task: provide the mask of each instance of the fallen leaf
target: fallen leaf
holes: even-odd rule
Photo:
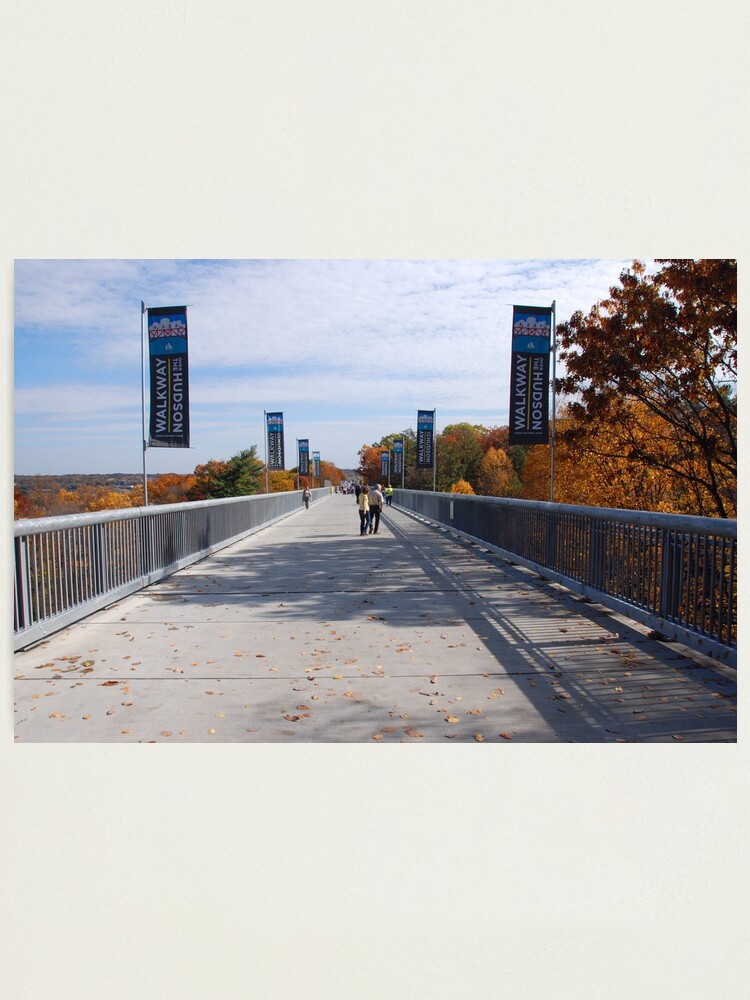
[[[216,729],[214,728],[209,728],[208,731],[208,733],[213,735],[214,734],[216,733]]]
[[[469,710],[467,714],[474,715],[478,715],[482,713],[481,709],[475,708],[477,709],[473,709]]]
[[[512,740],[512,735],[506,732],[500,732],[500,737],[506,740]]]
[[[343,675],[337,674],[335,676],[334,674],[332,679],[339,680],[339,679],[343,679]]]
[[[481,733],[475,733],[473,739],[478,742],[483,742],[485,738]]]
[[[119,684],[120,682],[116,680],[109,680],[99,684],[98,686],[115,686]]]
[[[159,734],[163,737],[170,737],[172,736],[172,732],[170,731],[163,731]]]
[[[685,737],[679,734],[672,734],[672,738],[675,740],[679,741],[683,741]]]
[[[355,693],[351,690],[347,690],[349,691],[346,691],[344,696],[349,698],[353,698]]]
[[[382,733],[379,733],[372,736],[372,739],[376,741],[380,741],[384,738]]]
[[[291,715],[288,713],[282,717],[287,721],[295,722],[300,720],[301,717],[298,715]]]
[[[445,719],[446,722],[449,723],[454,724],[459,722],[459,718],[451,715],[447,715]]]
[[[91,718],[90,714],[86,714],[82,716],[83,721],[84,720],[88,720]]]
[[[412,738],[423,738],[423,734],[420,732],[410,728],[405,730],[406,735]]]

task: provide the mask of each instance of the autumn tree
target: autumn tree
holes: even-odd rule
[[[182,503],[187,501],[195,484],[195,476],[169,473],[159,475],[150,480],[148,485],[149,503],[158,505],[167,504]]]
[[[17,486],[14,489],[14,520],[25,519],[40,516],[37,509],[28,496],[19,490]]]
[[[269,492],[273,493],[294,491],[296,488],[296,477],[294,471],[282,470],[274,470],[268,472],[269,488]]]
[[[616,430],[604,424],[577,426],[569,411],[564,411],[558,418],[559,435],[555,455],[555,500],[560,503],[693,514],[701,502],[694,494],[690,480],[679,475],[665,465],[636,463],[612,446]],[[522,496],[527,500],[549,500],[550,455],[548,446],[532,446],[529,451],[524,477]],[[649,447],[670,449],[675,428],[634,400],[630,405],[636,410],[632,424],[641,440],[648,441]]]
[[[459,480],[452,484],[450,491],[453,494],[472,495],[476,494],[470,483],[460,478]]]
[[[195,466],[195,482],[190,491],[189,499],[194,500],[234,497],[260,493],[264,465],[257,457],[255,444],[248,449],[242,450],[226,461],[211,460],[204,465]]]
[[[449,491],[452,484],[462,479],[471,483],[475,482],[478,470],[483,457],[481,442],[481,435],[484,429],[464,422],[446,426],[437,439],[436,447],[437,455],[437,491]]]
[[[520,491],[521,485],[516,475],[515,470],[507,454],[503,449],[490,447],[483,456],[476,475],[475,488],[480,495],[495,496],[516,496]]]
[[[634,475],[637,469],[661,470],[680,481],[694,504],[693,513],[725,517],[736,515],[737,437],[736,261],[724,259],[659,259],[660,270],[649,276],[638,260],[620,275],[621,286],[611,288],[609,297],[595,305],[587,316],[579,311],[556,329],[566,374],[558,380],[557,391],[571,396],[569,437],[588,438],[589,448],[594,447],[588,429],[594,426],[606,431],[595,439],[598,458],[624,459]],[[642,433],[646,413],[656,418],[657,435]]]
[[[97,487],[88,499],[84,508],[85,512],[91,512],[107,510],[116,510],[132,507],[132,497],[130,492],[125,492],[107,489],[106,487]]]
[[[344,481],[345,476],[342,470],[332,463],[321,459],[320,464],[321,479],[323,482],[328,481],[334,486],[340,485]]]
[[[376,483],[380,482],[381,474],[381,454],[383,447],[377,443],[372,445],[363,445],[358,452],[359,464],[357,471],[363,482],[368,483]]]

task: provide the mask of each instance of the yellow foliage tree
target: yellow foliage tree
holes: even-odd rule
[[[637,402],[633,402],[626,433],[611,425],[583,426],[566,414],[558,418],[557,425],[560,432],[556,442],[555,459],[555,501],[568,504],[695,514],[711,501],[709,496],[699,497],[694,493],[701,476],[684,476],[684,469],[674,467],[679,461],[674,427]],[[529,449],[524,470],[522,496],[527,499],[548,501],[550,485],[550,446],[536,446]],[[655,463],[644,461],[638,450],[638,440],[647,441],[650,453],[658,457]],[[671,466],[667,459],[668,455],[675,455]]]
[[[489,496],[506,496],[515,495],[517,482],[513,466],[505,451],[501,448],[489,447],[481,460],[476,480],[476,487],[479,494]]]
[[[470,483],[462,479],[460,479],[451,485],[450,493],[454,494],[475,495],[475,492]]]
[[[296,476],[292,471],[280,470],[275,470],[268,473],[269,489],[269,493],[286,492],[294,491],[296,488]]]

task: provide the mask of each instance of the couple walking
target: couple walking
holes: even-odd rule
[[[384,502],[380,484],[371,491],[365,484],[357,498],[360,520],[360,536],[369,533],[378,533],[380,517]]]

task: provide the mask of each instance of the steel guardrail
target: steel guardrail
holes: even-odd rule
[[[14,521],[14,568],[13,649],[21,649],[72,623],[264,527],[303,508],[301,491],[222,499]],[[313,489],[313,503],[329,495],[328,488]]]
[[[484,542],[500,555],[647,626],[665,638],[678,641],[725,664],[737,667],[737,521],[661,513],[396,489],[393,504],[470,538]]]

